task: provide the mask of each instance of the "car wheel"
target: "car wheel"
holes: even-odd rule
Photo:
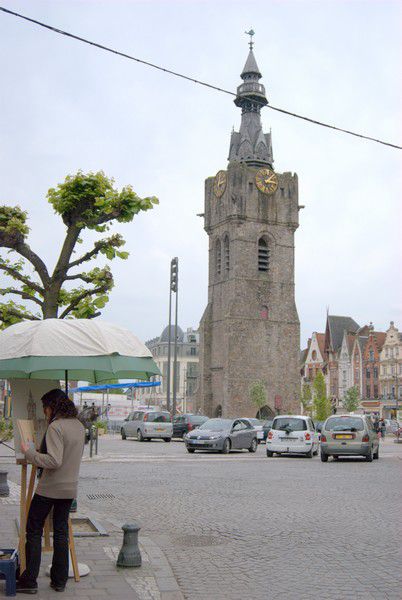
[[[123,428],[121,428],[121,436],[122,440],[126,440],[127,439],[126,434]]]
[[[164,442],[170,442],[171,440],[171,438],[163,438]]]
[[[256,438],[253,438],[251,445],[248,449],[250,453],[255,453],[257,451],[258,443]]]
[[[273,452],[268,450],[266,452],[267,457],[273,457]]]
[[[311,447],[309,451],[306,453],[306,457],[308,458],[312,458],[313,456],[313,447]]]
[[[338,455],[334,455],[333,458],[334,461],[336,461],[340,458],[339,457]]]
[[[227,438],[226,438],[223,443],[223,446],[221,452],[223,454],[227,454],[230,452],[231,446],[230,440]]]
[[[193,448],[187,448],[187,451],[190,453],[194,453],[195,451],[195,449]]]
[[[139,442],[143,442],[144,441],[144,437],[140,429],[138,429],[137,432],[137,439]]]
[[[328,460],[328,455],[321,451],[320,456],[322,462],[327,462]]]
[[[377,451],[374,453],[373,458],[377,460],[379,459],[379,447],[378,445]]]
[[[372,447],[371,447],[368,454],[366,456],[366,458],[365,456],[367,462],[372,462],[373,460],[373,451]]]
[[[318,455],[318,443],[316,447],[317,448],[313,451],[313,455],[316,456]]]

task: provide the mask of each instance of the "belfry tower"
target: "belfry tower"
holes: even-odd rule
[[[235,103],[241,110],[241,124],[239,132],[233,132],[231,136],[228,167],[205,180],[205,200],[204,227],[209,237],[209,276],[208,303],[200,324],[200,374],[198,407],[205,415],[229,417],[256,415],[257,409],[251,398],[251,390],[261,381],[264,386],[267,400],[262,413],[268,417],[278,412],[298,411],[300,390],[299,353],[300,326],[295,301],[294,268],[294,233],[298,226],[298,176],[289,172],[280,174],[274,171],[271,133],[263,133],[260,113],[267,101],[264,87],[259,81],[262,77],[253,52],[253,42],[250,40],[250,49],[241,77],[243,81],[238,88]]]

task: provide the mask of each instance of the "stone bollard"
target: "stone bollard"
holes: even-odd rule
[[[134,523],[132,524],[125,524],[122,528],[124,533],[123,544],[118,556],[116,567],[141,567],[141,554],[138,545],[138,534],[140,527]]]
[[[8,472],[6,471],[0,471],[0,497],[8,497],[10,492],[9,487],[7,481],[7,476]]]

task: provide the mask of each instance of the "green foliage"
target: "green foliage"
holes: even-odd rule
[[[86,174],[79,170],[77,174],[67,176],[64,182],[56,187],[49,189],[47,196],[55,211],[60,215],[67,226],[75,225],[80,229],[87,228],[102,232],[109,230],[107,223],[115,219],[119,222],[130,222],[138,212],[151,209],[159,201],[154,197],[140,198],[134,191],[131,186],[124,187],[120,192],[113,187],[114,180],[109,178],[101,171],[95,173],[91,172]]]
[[[95,428],[104,430],[106,433],[107,429],[107,421],[100,420],[93,422],[93,425]]]
[[[352,386],[354,387],[349,388],[345,394],[343,401],[343,405],[345,409],[349,412],[354,412],[359,407],[360,401],[359,392],[357,386]]]
[[[8,299],[0,305],[0,329],[24,319],[57,318],[95,318],[109,301],[109,294],[114,285],[113,276],[109,266],[95,267],[88,271],[76,271],[78,267],[101,256],[109,260],[117,258],[126,260],[130,254],[121,249],[126,242],[120,234],[115,234],[96,240],[92,249],[73,259],[76,246],[83,242],[82,232],[88,229],[101,233],[108,231],[114,222],[130,222],[138,212],[152,209],[159,201],[154,197],[140,198],[129,185],[118,191],[114,186],[114,181],[101,172],[85,174],[79,170],[75,175],[68,175],[64,182],[49,190],[47,196],[55,211],[62,219],[67,228],[60,255],[53,272],[49,273],[45,264],[25,241],[29,229],[26,223],[27,214],[18,207],[0,206],[0,248],[8,248],[9,257],[0,256],[0,269],[17,284],[4,286],[0,291],[0,296],[18,296],[23,300],[37,304],[41,308],[39,313],[26,306]],[[70,281],[78,281],[80,285],[74,286]]]
[[[7,441],[13,438],[13,424],[11,419],[8,419],[0,418],[0,440],[3,441]]]
[[[261,408],[266,405],[267,394],[266,393],[265,383],[262,381],[257,381],[252,383],[250,387],[249,393],[250,399],[257,408],[257,414],[259,415]]]
[[[24,237],[29,233],[29,228],[26,223],[27,217],[27,213],[17,206],[13,207],[4,205],[0,207],[0,233],[11,235],[17,235],[17,237]]]
[[[311,415],[312,411],[312,396],[310,384],[304,383],[302,387],[301,398],[300,398],[302,406],[303,406],[304,413],[307,414]]]
[[[316,376],[313,383],[313,406],[315,419],[319,421],[324,421],[331,413],[331,404],[329,400],[326,395],[326,387],[324,377],[321,371],[319,371]]]

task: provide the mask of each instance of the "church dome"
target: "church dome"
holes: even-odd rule
[[[162,333],[160,337],[160,342],[166,342],[166,344],[169,340],[169,326],[166,326]],[[183,342],[184,336],[182,329],[178,326],[177,327],[177,338],[178,342]],[[174,340],[174,332],[175,328],[174,325],[170,325],[171,333],[171,341],[173,344]]]

